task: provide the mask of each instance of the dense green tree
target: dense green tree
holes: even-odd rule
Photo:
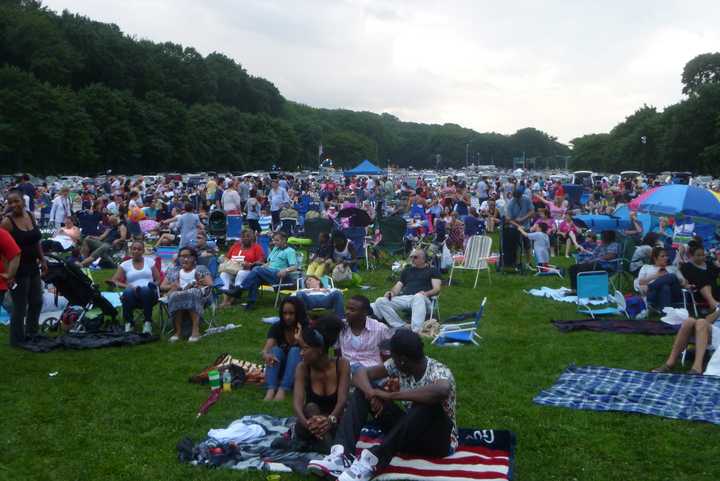
[[[689,95],[693,95],[698,94],[700,88],[705,85],[713,83],[720,83],[720,51],[713,53],[705,53],[697,56],[691,60],[686,64],[682,73],[683,93]]]

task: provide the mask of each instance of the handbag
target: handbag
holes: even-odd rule
[[[340,282],[352,279],[352,272],[350,268],[341,264],[337,264],[334,268],[332,272],[332,278],[334,282]]]
[[[218,271],[221,273],[226,273],[232,275],[237,275],[238,272],[243,269],[243,264],[237,261],[231,260],[227,260],[220,264]]]

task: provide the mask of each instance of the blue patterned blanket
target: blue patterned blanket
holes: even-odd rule
[[[567,368],[554,385],[549,389],[541,391],[534,399],[535,403],[542,405],[566,407],[574,409],[602,411],[622,411],[646,414],[676,419],[704,421],[720,425],[720,377],[710,376],[698,376],[683,374],[661,374],[595,366],[573,366]]]

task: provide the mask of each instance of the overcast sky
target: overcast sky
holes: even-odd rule
[[[662,108],[681,99],[681,74],[684,64],[699,53],[720,50],[720,1],[716,0],[592,0],[540,1],[310,0],[45,0],[43,4],[59,12],[65,8],[101,21],[115,23],[127,34],[156,41],[170,41],[194,47],[204,55],[216,50],[234,58],[251,73],[271,80],[286,98],[319,107],[390,112],[403,120],[436,123],[454,122],[481,131],[494,131],[508,134],[526,126],[538,127],[565,142],[583,134],[607,131],[645,103]]]

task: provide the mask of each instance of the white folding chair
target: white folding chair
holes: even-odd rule
[[[456,269],[476,270],[475,282],[473,287],[476,288],[478,281],[480,270],[487,270],[489,283],[491,284],[491,277],[489,260],[493,257],[490,256],[492,245],[492,238],[488,236],[475,235],[470,237],[465,248],[464,255],[461,263],[454,261],[452,266],[448,285],[451,285],[455,268]]]

